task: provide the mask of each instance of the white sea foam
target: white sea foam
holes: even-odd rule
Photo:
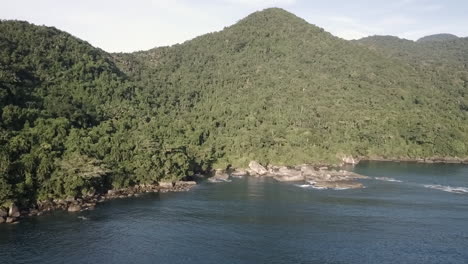
[[[375,177],[374,179],[382,181],[392,182],[396,182],[400,183],[403,181],[392,178],[388,177]]]
[[[447,192],[456,193],[461,194],[468,193],[468,188],[466,187],[455,187],[439,185],[423,185],[424,187],[432,189],[435,189]]]
[[[345,190],[350,188],[333,188],[321,187],[310,184],[304,184],[300,185],[295,185],[302,188],[309,188],[319,190]]]

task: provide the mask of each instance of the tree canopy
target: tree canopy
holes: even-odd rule
[[[179,179],[215,168],[246,166],[252,158],[264,163],[292,165],[301,163],[334,162],[342,155],[374,157],[468,157],[468,95],[467,48],[466,39],[460,38],[443,41],[412,42],[391,37],[375,37],[354,42],[342,40],[281,9],[274,8],[254,13],[222,31],[204,35],[182,44],[133,53],[107,53],[60,30],[19,21],[0,21],[0,204],[14,202],[27,205],[43,199],[84,195],[138,184]]]

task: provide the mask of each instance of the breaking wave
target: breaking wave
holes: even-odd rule
[[[400,183],[403,181],[392,178],[388,177],[375,177],[374,179],[382,181],[392,182],[396,182]]]
[[[439,190],[447,192],[456,193],[461,194],[468,193],[468,188],[466,187],[455,187],[439,185],[422,185],[427,188]]]
[[[302,188],[309,188],[319,190],[345,190],[350,188],[332,188],[320,187],[310,184],[304,184],[300,185],[295,185]]]

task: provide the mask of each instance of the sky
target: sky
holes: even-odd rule
[[[468,36],[468,0],[300,0],[133,0],[129,1],[113,0],[0,0],[0,19],[8,19],[25,20],[38,25],[54,26],[109,52],[130,52],[181,43],[203,34],[220,30],[235,23],[251,13],[269,7],[278,7],[283,8],[339,37],[346,39],[354,39],[372,35],[391,35],[413,40],[427,35],[439,33],[451,33],[463,37]]]

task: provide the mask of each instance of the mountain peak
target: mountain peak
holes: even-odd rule
[[[240,21],[240,23],[244,22],[250,22],[254,23],[275,21],[277,23],[282,23],[293,24],[297,23],[304,24],[309,24],[305,20],[283,9],[279,8],[268,8],[263,10],[255,12],[249,15]]]

